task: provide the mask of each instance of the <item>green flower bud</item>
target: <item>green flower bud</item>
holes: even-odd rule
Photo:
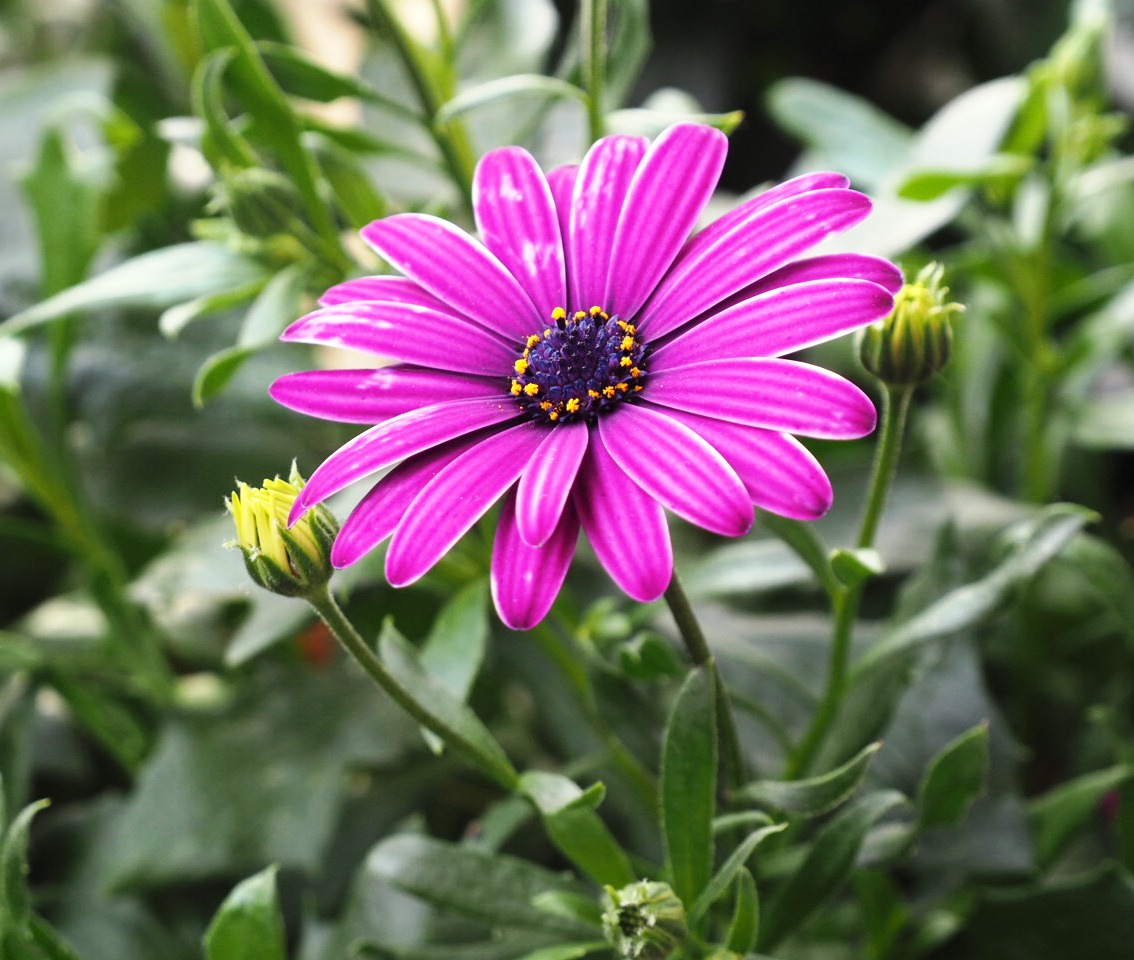
[[[293,463],[289,481],[277,477],[256,488],[240,482],[237,489],[226,501],[226,508],[235,521],[237,538],[225,545],[242,550],[248,572],[256,583],[272,592],[286,596],[300,596],[327,582],[333,570],[329,558],[331,547],[338,531],[338,523],[326,507],[318,505],[307,512],[288,530],[287,518],[304,481]]]
[[[950,359],[952,336],[950,316],[964,311],[962,304],[946,302],[948,288],[940,285],[944,269],[939,264],[931,263],[921,270],[914,282],[905,284],[895,297],[894,309],[888,317],[864,329],[859,346],[859,355],[864,367],[886,385],[898,387],[911,387],[926,381],[943,369]]]
[[[226,210],[232,221],[242,233],[251,237],[267,238],[276,234],[292,232],[297,221],[301,220],[302,202],[295,188],[287,177],[274,171],[262,168],[249,168],[232,172],[218,184],[210,208],[211,212]]]
[[[687,932],[684,907],[669,885],[661,882],[642,880],[617,890],[606,886],[604,901],[603,926],[606,939],[626,960],[659,960],[670,955],[685,937]]]

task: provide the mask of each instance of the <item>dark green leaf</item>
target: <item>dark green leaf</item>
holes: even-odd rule
[[[666,728],[661,767],[662,830],[666,853],[666,861],[674,892],[684,904],[693,904],[709,882],[713,858],[712,822],[714,817],[717,767],[717,736],[714,701],[715,693],[712,675],[704,666],[693,669],[679,692]]]
[[[736,877],[736,900],[725,946],[730,950],[743,956],[749,953],[755,948],[759,932],[760,909],[758,892],[751,872],[743,866]]]
[[[267,270],[255,260],[236,254],[226,246],[206,241],[179,244],[143,254],[112,268],[15,315],[0,326],[0,335],[11,335],[73,313],[114,308],[161,309],[195,299],[246,287],[266,278]]]
[[[758,781],[743,787],[737,792],[738,800],[765,805],[803,816],[816,816],[826,812],[844,802],[860,785],[874,756],[881,747],[879,742],[867,746],[848,762],[822,776],[796,781]]]
[[[30,825],[37,813],[49,805],[49,801],[41,800],[24,808],[7,827],[0,845],[0,931],[13,930],[26,930],[31,918],[31,904],[26,885],[28,840]]]
[[[312,150],[323,174],[333,193],[343,217],[354,229],[360,229],[372,220],[385,216],[388,211],[387,202],[374,185],[370,175],[351,152],[332,139],[324,136],[310,135],[304,142],[316,141],[312,145]]]
[[[884,815],[907,800],[894,790],[867,794],[848,806],[823,827],[816,837],[801,866],[774,894],[764,910],[760,931],[760,950],[771,953],[783,939],[806,921],[814,911],[848,879],[854,867],[855,858],[868,830]]]
[[[200,62],[193,78],[192,95],[194,112],[204,120],[205,126],[202,142],[202,151],[216,169],[228,164],[249,169],[258,165],[258,159],[254,150],[238,132],[225,111],[223,80],[226,71],[236,56],[235,48],[225,47],[207,54]]]
[[[734,849],[725,862],[713,877],[689,912],[690,922],[695,923],[703,916],[714,903],[724,895],[741,870],[745,869],[746,863],[759,844],[769,837],[785,830],[789,826],[785,823],[762,828],[752,833]]]
[[[520,790],[531,799],[539,811],[547,834],[557,848],[583,872],[598,884],[620,887],[633,883],[637,876],[628,857],[594,809],[601,801],[604,791],[598,783],[584,793],[573,781],[560,775],[531,770],[520,778]]]
[[[269,868],[243,881],[228,895],[205,933],[203,943],[207,960],[286,960],[284,928],[276,890],[276,867]]]
[[[1134,778],[1134,767],[1123,764],[1081,776],[1062,784],[1032,801],[1028,810],[1037,863],[1042,867],[1050,866],[1069,840],[1088,823],[1097,812],[1099,803],[1106,794],[1117,789]]]
[[[195,407],[200,408],[225,388],[244,363],[255,351],[251,348],[235,346],[217,352],[208,358],[198,370],[192,386],[192,399]]]
[[[326,103],[345,97],[384,102],[385,98],[373,87],[360,78],[334,72],[313,60],[293,46],[271,41],[258,41],[255,46],[275,81],[286,93],[317,102]]]
[[[429,903],[484,922],[495,928],[506,927],[545,930],[580,939],[594,937],[593,925],[538,908],[532,901],[547,892],[582,895],[585,889],[560,875],[523,860],[470,847],[451,844],[423,836],[402,834],[383,841],[368,855],[365,868],[367,875],[387,881],[395,887]]]
[[[485,580],[476,580],[462,588],[441,608],[423,645],[421,652],[421,665],[435,677],[458,699],[466,701],[483,659],[489,632],[488,609],[488,586]]]
[[[988,725],[985,723],[973,728],[952,741],[931,761],[922,780],[918,795],[919,825],[925,828],[957,823],[963,819],[972,803],[985,789],[988,770]]]

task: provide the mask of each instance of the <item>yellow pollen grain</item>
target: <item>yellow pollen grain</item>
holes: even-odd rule
[[[539,343],[542,338],[538,335],[534,334],[527,337],[526,345],[529,350]]]
[[[553,410],[548,414],[548,418],[552,421],[557,421],[560,415],[558,411]]]
[[[545,411],[550,410],[553,405],[550,401],[545,400],[540,403],[540,408]]]
[[[627,392],[629,388],[628,384],[624,383],[617,383],[616,388],[619,392],[623,393]]]
[[[600,316],[603,312],[601,306],[595,305],[590,308],[589,312],[592,317]]]
[[[630,371],[631,376],[636,379],[642,375],[642,371],[638,367],[633,367]]]
[[[562,307],[557,307],[552,310],[551,317],[552,319],[558,321],[566,318],[566,310]]]
[[[511,389],[510,391],[512,395],[517,396],[521,394],[523,389],[522,386],[518,380],[513,379],[511,383]]]
[[[523,390],[526,395],[533,397],[539,394],[539,385],[535,383],[529,383],[523,386]]]
[[[568,399],[565,406],[568,413],[574,413],[578,412],[581,406],[581,401],[577,398],[571,397],[573,398]]]
[[[612,385],[608,385],[603,388],[602,392],[605,397],[609,398],[613,398],[615,395],[615,389]]]
[[[635,345],[635,341],[633,336],[627,335],[621,340],[620,348],[624,351],[629,351],[633,349]]]
[[[551,328],[546,328],[543,332],[542,337],[546,337],[550,336],[551,332]],[[537,336],[537,340],[538,342],[538,338]]]
[[[639,392],[643,390],[643,386],[640,384],[635,384],[634,386],[634,390],[635,392]]]
[[[630,367],[633,363],[632,357],[626,356],[621,358],[620,362],[620,366],[625,367]]]
[[[514,366],[515,371],[519,374],[523,374],[528,370],[529,364],[528,360],[524,358],[521,358],[515,361]]]
[[[586,318],[587,314],[583,311],[577,311],[574,315],[573,320],[581,320]]]
[[[596,390],[592,389],[588,389],[588,395],[593,399],[597,399],[600,397],[600,393]]]

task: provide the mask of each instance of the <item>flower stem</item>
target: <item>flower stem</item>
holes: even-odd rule
[[[730,698],[714,658],[675,570],[664,595],[684,644],[694,664],[708,666],[714,681],[718,732],[721,745],[726,781],[729,788],[739,787],[745,780],[745,768]]]
[[[605,121],[603,105],[605,82],[605,53],[607,25],[607,0],[584,0],[581,6],[580,22],[584,85],[588,94],[588,118],[590,138],[594,141],[602,137],[605,131]]]
[[[391,699],[418,723],[438,736],[455,750],[475,763],[478,768],[509,790],[515,789],[517,785],[516,777],[508,778],[493,766],[479,763],[475,754],[467,745],[453,740],[452,731],[422,704],[386,667],[357,631],[338,605],[328,585],[323,584],[304,597],[351,656]]]
[[[794,779],[807,774],[838,713],[847,689],[851,644],[863,586],[862,582],[851,586],[839,585],[831,594],[834,622],[825,689],[809,726],[787,764],[784,777]],[[896,471],[913,391],[912,387],[887,387],[883,393],[879,440],[875,452],[868,495],[856,544],[859,549],[869,549],[873,545],[882,511]]]
[[[428,128],[462,197],[467,203],[470,196],[475,158],[465,130],[459,121],[454,120],[439,125],[435,120],[446,96],[435,81],[436,70],[431,71],[417,45],[390,8],[388,0],[368,0],[367,4],[372,20],[387,33],[408,73],[428,123]],[[452,64],[446,63],[445,68],[447,75],[451,70]]]

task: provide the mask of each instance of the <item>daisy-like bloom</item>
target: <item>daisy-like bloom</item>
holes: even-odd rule
[[[768,190],[690,236],[716,186],[728,145],[723,134],[706,126],[678,123],[653,141],[616,135],[597,141],[579,164],[543,172],[524,149],[503,147],[484,156],[475,173],[473,204],[479,241],[445,220],[423,214],[398,214],[369,224],[361,235],[400,275],[349,280],[325,292],[321,308],[290,325],[282,339],[367,351],[399,362],[379,369],[310,371],[284,376],[270,390],[277,401],[308,415],[374,425],[335,452],[315,471],[295,502],[293,518],[343,488],[390,467],[345,521],[331,553],[334,566],[349,566],[390,536],[385,573],[393,586],[410,584],[431,568],[496,502],[502,500],[492,559],[492,594],[501,617],[511,628],[530,628],[545,616],[563,583],[581,527],[600,562],[623,591],[640,602],[658,599],[672,579],[673,557],[665,509],[716,534],[742,536],[754,522],[754,505],[792,518],[815,519],[833,499],[829,481],[813,456],[793,437],[857,438],[873,430],[876,413],[868,398],[846,378],[782,356],[854,330],[888,314],[901,281],[897,268],[882,259],[855,254],[800,255],[867,216],[871,204],[838,173],[808,174]]]

